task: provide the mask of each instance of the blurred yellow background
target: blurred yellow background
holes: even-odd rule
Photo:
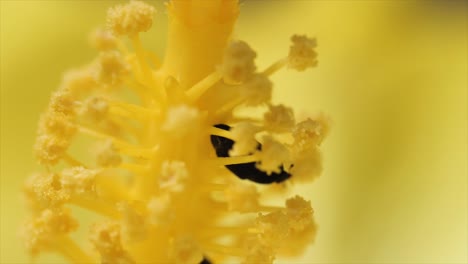
[[[287,53],[290,35],[300,33],[318,37],[319,67],[303,74],[285,70],[274,76],[274,101],[292,105],[298,113],[324,112],[333,119],[332,132],[323,147],[325,159],[325,174],[309,186],[297,186],[298,190],[312,201],[320,228],[316,241],[304,257],[295,261],[301,263],[467,263],[468,234],[467,229],[467,104],[468,48],[467,1],[253,1],[245,0],[234,36],[248,42],[258,53],[258,66],[262,68]],[[106,9],[117,1],[2,1],[0,5],[1,91],[1,164],[1,231],[0,263],[24,263],[28,261],[17,236],[19,224],[25,216],[20,191],[25,176],[38,168],[31,153],[39,114],[47,104],[50,93],[57,87],[64,71],[88,62],[96,53],[86,45],[88,32],[104,22]],[[161,55],[165,46],[166,21],[162,2],[156,2],[159,12],[153,28],[144,38],[145,45]],[[60,262],[61,258],[45,254],[38,263]]]

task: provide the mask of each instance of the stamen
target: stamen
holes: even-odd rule
[[[140,68],[143,72],[144,76],[148,82],[147,84],[148,84],[152,83],[152,79],[151,70],[146,62],[146,60],[145,56],[146,52],[143,47],[140,38],[138,34],[137,34],[133,36],[132,35],[131,39]]]
[[[109,99],[107,99],[108,104],[113,107],[111,111],[119,115],[121,115],[125,117],[129,117],[133,118],[138,117],[144,117],[145,121],[148,119],[154,118],[158,113],[158,111],[152,110],[149,109],[138,105],[122,102]],[[126,112],[118,111],[116,108],[124,110]]]
[[[100,254],[101,258],[100,263],[136,263],[127,251],[122,244],[122,233],[120,224],[114,221],[108,221],[106,222],[96,223],[91,227],[89,239]]]
[[[120,201],[131,200],[131,196],[129,194],[128,190],[128,186],[122,182],[115,179],[115,171],[111,171],[110,175],[105,175],[106,171],[104,169],[101,174],[96,177],[96,189],[102,198],[111,201]]]
[[[150,168],[150,167],[146,165],[142,165],[130,163],[123,163],[119,165],[119,167],[136,173],[139,174],[143,174],[149,172]]]
[[[288,61],[288,57],[287,57],[279,60],[272,64],[261,73],[267,76],[270,76],[277,72],[279,70],[283,68],[287,65]]]
[[[303,71],[308,68],[317,66],[317,54],[315,50],[317,46],[317,42],[315,38],[310,38],[304,35],[294,35],[290,38],[293,44],[290,48],[288,59],[288,66],[298,71]]]
[[[119,146],[121,147],[116,146],[117,150],[122,154],[129,155],[127,156],[132,156],[138,158],[149,159],[154,156],[157,150],[156,148],[147,148],[131,147],[127,147]]]
[[[100,139],[111,140],[114,145],[119,148],[126,149],[134,149],[139,147],[135,146],[128,143],[124,141],[109,135],[98,132],[86,127],[82,126],[77,126],[78,131],[86,135],[92,136]]]
[[[63,235],[58,237],[57,237],[55,241],[55,245],[58,251],[61,253],[73,263],[75,264],[90,263],[94,263],[94,260],[88,255],[68,236]]]
[[[78,167],[77,166],[86,168],[86,166],[82,163],[74,158],[69,154],[68,153],[64,153],[62,157],[63,160],[71,166],[76,167]]]
[[[149,66],[146,62],[145,60],[146,60],[145,56],[146,52],[143,48],[141,41],[138,35],[133,35],[135,36],[131,37],[132,43],[135,49],[135,53],[136,53],[139,64],[142,71],[145,79],[145,83],[155,91],[152,91],[154,96],[155,96],[158,101],[162,101],[166,98],[165,91],[159,87],[156,86],[155,83],[152,72]]]
[[[236,116],[235,117],[231,117],[233,118],[231,119],[233,123],[248,122],[252,123],[253,124],[258,125],[260,127],[263,120],[259,118],[250,117]]]
[[[211,135],[217,136],[229,139],[234,140],[233,137],[232,133],[227,130],[213,126],[208,129],[208,131],[210,134]]]
[[[215,71],[197,83],[193,86],[186,92],[189,102],[194,102],[201,96],[210,88],[218,82],[222,77],[219,73]]]
[[[253,154],[251,155],[240,156],[232,157],[219,157],[215,159],[213,159],[213,162],[217,164],[215,165],[228,165],[241,164],[254,162],[259,161],[259,157],[257,154]]]
[[[127,120],[122,120],[121,117],[113,116],[109,116],[108,118],[108,122],[109,126],[114,127],[120,128],[125,131],[121,131],[126,133],[130,138],[136,139],[141,138],[142,134],[142,131],[137,127],[131,123],[126,121],[129,121]]]
[[[146,86],[142,84],[143,80],[143,77],[141,72],[137,66],[138,66],[138,62],[136,61],[131,61],[131,59],[129,59],[131,65],[132,65],[133,69],[134,79],[129,78],[125,76],[122,79],[125,85],[129,87],[132,91],[138,95],[141,101],[145,103],[145,105],[149,105],[149,102],[152,101],[151,95],[148,90]]]
[[[255,71],[256,67],[254,63],[254,59],[256,58],[256,54],[251,48],[248,44],[242,41],[233,41],[226,48],[222,64],[219,66],[219,70],[222,76],[225,83],[230,84],[239,84],[250,78]]]
[[[262,211],[271,212],[283,209],[282,207],[276,206],[259,205],[258,209],[260,210],[258,211]]]
[[[126,56],[130,55],[129,54],[129,50],[128,49],[125,45],[120,39],[116,39],[116,44],[119,51]]]
[[[72,197],[70,201],[71,203],[83,208],[90,210],[90,211],[116,219],[120,217],[120,213],[115,209],[115,205],[108,203],[101,199],[91,199],[76,195]]]
[[[108,30],[100,27],[96,29],[88,36],[89,43],[91,46],[100,51],[111,50],[116,48],[117,46],[117,38]]]
[[[145,32],[149,30],[152,24],[153,18],[155,11],[154,7],[141,1],[131,1],[124,5],[118,5],[108,10],[107,19],[107,26],[115,35],[120,36],[126,35],[128,36],[132,36],[140,32]]]
[[[127,142],[106,134],[101,133],[85,127],[81,126],[77,126],[79,132],[83,133],[83,134],[98,138],[99,139],[110,140],[117,150],[124,154],[141,158],[149,158],[153,156],[158,149],[157,145],[152,148],[141,147],[139,146],[133,145]]]
[[[243,103],[246,99],[243,97],[236,97],[231,100],[233,101],[228,102],[225,104],[214,113],[214,116],[218,118],[225,115],[230,112],[236,107]]]

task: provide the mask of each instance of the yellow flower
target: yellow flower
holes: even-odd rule
[[[321,167],[319,146],[328,131],[326,118],[309,119],[296,124],[292,108],[271,103],[272,83],[268,77],[286,65],[301,71],[316,65],[316,41],[305,36],[293,36],[290,53],[262,71],[258,71],[255,62],[256,52],[245,42],[231,39],[232,29],[238,14],[238,1],[191,1],[173,0],[167,4],[169,19],[168,47],[163,63],[142,46],[140,35],[151,27],[155,9],[147,3],[134,0],[109,10],[107,20],[108,32],[100,28],[91,35],[91,43],[100,52],[95,60],[84,66],[67,74],[41,119],[35,149],[38,160],[47,172],[36,174],[26,182],[25,191],[32,212],[24,228],[26,245],[32,256],[47,251],[59,252],[73,263],[101,262],[106,263],[220,263],[233,260],[244,263],[269,262],[283,255],[299,255],[312,240],[316,230],[311,203],[298,196],[287,199],[284,207],[265,203],[261,193],[275,193],[273,186],[289,181],[312,181]],[[76,205],[103,216],[107,220],[98,220],[90,227],[89,240],[95,249],[93,253],[69,236],[79,226],[68,205]],[[75,154],[71,148],[85,135],[98,144],[92,159]],[[247,116],[239,114],[238,110],[254,108],[264,114]],[[125,37],[130,39],[131,47],[126,46]],[[126,94],[131,93],[139,99],[135,100]]]

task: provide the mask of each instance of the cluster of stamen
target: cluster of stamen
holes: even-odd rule
[[[52,96],[49,106],[41,118],[35,149],[38,160],[45,168],[45,172],[35,174],[25,183],[25,192],[32,217],[25,223],[24,234],[27,248],[33,256],[45,251],[58,252],[74,263],[147,263],[157,261],[167,263],[219,263],[233,260],[244,263],[271,263],[279,255],[299,255],[313,239],[316,230],[311,203],[298,196],[287,199],[284,206],[263,204],[262,193],[273,186],[288,181],[311,182],[321,171],[319,146],[328,132],[327,120],[322,116],[297,123],[290,107],[271,104],[272,83],[268,77],[285,66],[301,71],[316,65],[315,40],[302,36],[293,36],[289,55],[279,60],[263,71],[257,71],[254,60],[257,56],[247,43],[240,41],[227,42],[224,55],[213,69],[195,83],[186,87],[178,75],[159,63],[155,55],[143,47],[139,35],[151,27],[154,8],[143,2],[133,0],[109,10],[106,29],[100,28],[91,35],[91,43],[100,53],[90,64],[66,74],[60,87]],[[89,241],[95,252],[86,252],[85,244],[71,239],[70,234],[80,228],[72,213],[73,206],[84,208],[106,218],[89,227]],[[95,141],[92,158],[87,158],[78,150],[83,139]],[[245,107],[255,107],[263,111],[263,116],[241,116],[237,111]],[[172,19],[183,16],[186,7],[179,9],[182,2],[175,0],[169,4],[171,12],[182,12]],[[220,10],[237,7],[228,1],[220,1]],[[139,100],[129,100],[121,91],[133,93]],[[132,49],[122,40],[129,37]]]

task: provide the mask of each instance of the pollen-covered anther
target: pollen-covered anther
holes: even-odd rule
[[[69,210],[65,208],[49,208],[43,210],[39,215],[25,223],[22,233],[27,250],[34,256],[43,251],[53,250],[55,246],[54,243],[57,236],[64,235],[76,230],[78,226],[78,222],[73,218],[72,218]]]
[[[200,125],[200,114],[198,109],[185,105],[181,105],[170,108],[168,111],[166,118],[162,126],[162,130],[166,131],[172,136],[176,138],[180,138],[198,129]]]
[[[254,185],[248,184],[241,182],[234,182],[224,191],[226,200],[229,210],[233,211],[244,212],[252,212],[258,209],[259,205],[258,200],[260,196],[257,189]]]
[[[91,227],[89,239],[94,246],[100,254],[101,258],[101,263],[112,263],[127,264],[131,264],[136,263],[124,248],[123,249],[121,238],[121,229],[119,224],[114,222],[105,222],[101,223],[95,224]]]
[[[59,90],[65,90],[69,91],[72,95],[76,97],[80,97],[84,96],[88,94],[97,87],[96,79],[93,73],[93,70],[89,68],[84,68],[86,69],[81,69],[71,70],[65,73],[61,84]]]
[[[315,120],[309,118],[297,124],[294,128],[292,132],[294,139],[294,146],[299,152],[308,149],[312,147],[319,146],[328,133],[329,128],[328,121],[324,116],[321,116]]]
[[[255,56],[256,58],[256,53],[252,50],[248,44],[242,41],[232,41],[228,46],[225,51],[223,62],[220,66],[219,69],[225,83],[230,84],[238,84],[242,83],[246,80],[252,76],[256,69],[254,62]]]
[[[39,135],[48,135],[56,137],[62,139],[69,139],[75,134],[76,130],[76,126],[72,122],[71,116],[58,112],[53,112],[49,111],[42,115],[39,124],[39,129],[38,131]]]
[[[311,206],[311,203],[300,196],[296,195],[295,197],[286,200],[286,215],[288,216],[289,224],[290,229],[295,232],[301,232],[309,226],[313,224],[313,210]]]
[[[164,190],[171,192],[182,192],[185,187],[185,182],[189,175],[189,172],[186,166],[185,162],[181,161],[173,160],[167,161],[167,160],[162,163],[159,183],[159,187]]]
[[[103,98],[98,96],[92,96],[86,100],[83,106],[84,106],[82,110],[82,114],[91,118],[92,120],[97,121],[103,120],[107,115],[109,110],[109,105],[106,99]]]
[[[266,75],[260,74],[255,74],[249,78],[241,87],[241,94],[245,100],[245,104],[248,106],[257,106],[266,103],[270,101],[272,96],[272,87],[273,85]]]
[[[25,183],[24,188],[25,195],[29,206],[33,211],[38,212],[46,208],[58,207],[70,199],[70,194],[68,190],[64,190],[60,181],[60,176],[55,173],[35,173],[29,177]]]
[[[122,215],[122,238],[129,243],[133,243],[138,242],[143,240],[147,237],[148,231],[146,219],[138,212],[128,204],[126,202],[118,204],[118,208]]]
[[[275,259],[275,253],[271,247],[265,245],[258,241],[254,241],[257,242],[251,246],[247,248],[246,253],[247,253],[243,260],[240,264],[259,264],[257,263],[266,264],[272,264]]]
[[[240,122],[234,126],[231,130],[232,138],[235,142],[232,149],[228,152],[230,156],[235,156],[246,155],[251,153],[255,151],[258,145],[258,143],[254,136],[260,131],[260,128],[256,126],[249,122]]]
[[[317,54],[315,50],[317,43],[315,38],[309,38],[304,35],[294,35],[290,38],[293,44],[290,48],[288,59],[288,66],[295,69],[299,71],[303,71],[308,68],[317,66]]]
[[[144,2],[135,0],[131,0],[130,2],[124,5],[118,5],[110,9],[109,10],[107,16],[107,26],[115,35],[119,36],[124,35],[131,36],[135,35],[140,32],[146,32],[151,28],[155,11],[154,7]]]
[[[293,157],[292,161],[294,165],[291,169],[291,174],[293,175],[292,179],[296,182],[309,182],[313,180],[318,177],[321,173],[323,168],[322,167],[322,156],[320,150],[316,147],[312,147],[307,149],[306,149],[299,152],[293,151]]]
[[[177,237],[171,242],[171,246],[170,255],[173,260],[174,264],[179,264],[200,263],[203,259],[203,253],[200,247],[197,242],[191,236],[187,235],[182,235]]]
[[[42,134],[37,137],[34,147],[36,157],[39,163],[44,164],[54,165],[61,159],[68,148],[70,144],[70,139],[55,136],[57,135]]]
[[[283,209],[266,215],[262,215],[257,218],[257,224],[256,229],[262,232],[259,235],[259,241],[264,245],[272,248],[284,254],[295,256],[302,254],[305,249],[313,240],[315,236],[316,228],[315,224],[312,219],[307,225],[301,227],[301,229],[293,226],[296,222],[291,215],[289,215],[286,209]]]
[[[269,175],[274,172],[275,173],[280,173],[282,169],[281,166],[286,163],[290,162],[290,154],[288,149],[282,144],[275,140],[271,136],[265,135],[263,138],[262,150],[257,154],[260,160],[257,164],[257,168],[265,172]]]
[[[50,110],[57,113],[60,113],[66,116],[73,116],[75,113],[76,101],[74,97],[71,92],[67,89],[59,89],[59,90],[53,93],[50,100],[49,107]]]
[[[101,81],[103,84],[110,85],[116,85],[120,84],[124,77],[129,73],[130,67],[124,60],[119,52],[115,51],[104,51],[106,52],[101,52],[98,59],[98,63],[97,80]]]
[[[328,133],[329,127],[327,118],[323,116],[319,116],[316,120],[308,119],[297,124],[293,130],[292,134],[294,139],[294,141],[291,147],[294,166],[291,170],[291,174],[294,176],[293,179],[298,182],[308,182],[319,176],[322,171],[322,157],[319,146]]]
[[[61,173],[60,182],[63,188],[75,194],[93,194],[95,191],[95,179],[99,171],[97,170],[89,169],[79,166],[75,167],[64,169]]]
[[[316,234],[317,228],[313,218],[313,210],[309,201],[305,201],[301,196],[296,196],[286,201],[286,207],[283,211],[287,217],[289,231],[286,239],[288,243],[283,243],[279,249],[279,253],[286,256],[297,256],[302,254],[313,241]]]
[[[98,28],[92,32],[89,36],[89,42],[91,46],[101,51],[116,49],[117,47],[117,40],[115,36],[108,30],[102,28]]]
[[[282,246],[289,234],[290,227],[289,225],[290,223],[287,215],[282,210],[278,210],[264,215],[260,214],[256,219],[256,229],[260,230],[259,238],[261,243],[267,246],[275,248]]]
[[[62,113],[56,112],[48,112],[42,116],[39,122],[39,129],[34,148],[38,161],[43,164],[55,164],[60,160],[70,144],[70,140],[76,131],[76,126],[71,122],[71,118]]]
[[[281,105],[269,105],[269,111],[264,114],[264,120],[265,126],[268,130],[276,132],[286,132],[291,131],[295,124],[295,120],[293,110],[290,108],[280,104]]]
[[[122,162],[122,158],[120,154],[116,148],[113,144],[111,140],[105,140],[107,141],[100,142],[100,144],[96,147],[95,151],[96,163],[98,166],[105,167],[115,167],[121,164]]]

